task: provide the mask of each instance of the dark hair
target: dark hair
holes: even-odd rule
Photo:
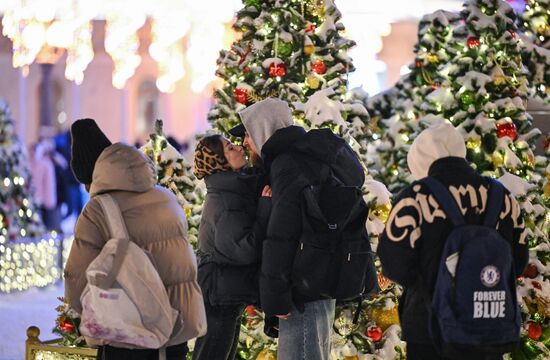
[[[201,139],[199,143],[211,150],[213,152],[222,159],[226,160],[224,152],[224,148],[222,139],[222,135],[216,134],[212,135],[210,135],[205,137]]]

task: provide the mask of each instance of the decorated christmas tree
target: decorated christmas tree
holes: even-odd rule
[[[192,165],[188,164],[183,157],[173,146],[169,144],[163,132],[163,125],[162,120],[156,120],[154,131],[150,135],[150,140],[141,149],[153,162],[157,171],[157,178],[158,184],[172,191],[176,196],[180,204],[184,208],[188,223],[188,239],[193,246],[196,247],[198,233],[198,229],[200,222],[201,206],[204,200],[205,193],[205,189],[201,182],[197,180],[192,171]]]
[[[256,101],[269,97],[278,97],[289,102],[294,109],[297,121],[307,127],[327,126],[341,134],[348,133],[359,141],[364,133],[363,128],[368,119],[368,113],[360,101],[353,101],[347,90],[347,73],[354,71],[353,63],[346,51],[356,43],[340,35],[345,29],[340,20],[341,14],[331,0],[288,1],[266,0],[246,0],[244,9],[238,12],[234,29],[242,34],[241,39],[235,42],[230,50],[221,51],[218,61],[217,75],[224,80],[223,88],[215,92],[216,103],[208,115],[215,129],[223,133],[239,122],[237,112]]]
[[[528,39],[535,44],[544,48],[550,49],[550,26],[549,22],[550,16],[548,9],[550,8],[550,0],[525,0],[525,11],[520,15],[519,24],[520,29],[524,32]]]
[[[413,140],[410,135],[419,131],[423,128],[421,120],[426,116],[439,116],[440,108],[429,106],[429,101],[447,95],[446,88],[448,87],[444,73],[447,65],[453,53],[453,47],[449,45],[454,41],[453,34],[460,19],[460,15],[440,10],[425,16],[419,21],[418,40],[414,50],[416,55],[409,74],[403,76],[394,87],[386,93],[396,93],[390,103],[391,112],[387,112],[376,121],[380,124],[379,139],[376,144],[375,154],[371,151],[367,157],[374,160],[380,171],[378,176],[388,187],[392,192],[397,192],[411,181],[409,171],[400,171],[407,168],[406,157],[409,147]],[[373,97],[368,103],[369,112],[378,113],[380,104],[379,96],[385,97],[384,93]]]
[[[369,115],[365,108],[360,93],[347,90],[347,74],[355,69],[346,51],[356,44],[343,36],[344,26],[340,21],[341,15],[332,0],[286,1],[268,0],[246,0],[244,9],[238,12],[234,29],[242,35],[229,50],[220,52],[217,75],[224,80],[224,86],[215,93],[215,104],[209,114],[209,118],[215,130],[227,136],[227,130],[239,123],[238,111],[264,98],[277,97],[288,102],[292,109],[296,123],[307,128],[327,127],[345,138],[363,159],[367,151],[368,142],[373,133],[368,124]],[[385,358],[398,358],[404,355],[404,344],[399,339],[400,330],[396,313],[396,292],[386,279],[385,294],[377,298],[365,300],[358,324],[353,324],[354,305],[339,306],[334,326],[333,359],[352,358],[361,354],[376,354]],[[265,359],[275,355],[276,342],[264,335],[262,314],[255,309],[249,308],[244,317],[238,354],[243,359]],[[368,226],[375,247],[376,234],[383,229],[383,221],[390,208],[389,194],[384,186],[368,176],[364,194],[372,211]],[[382,325],[371,317],[373,311],[380,315],[378,319],[384,318]]]
[[[520,29],[523,33],[522,38],[522,55],[524,64],[529,70],[529,74],[528,78],[530,83],[531,95],[539,97],[548,104],[550,101],[550,89],[548,85],[550,82],[550,26],[549,22],[550,18],[549,12],[550,4],[550,0],[527,0],[524,11],[518,19],[518,24]]]
[[[0,249],[4,249],[3,243],[21,237],[33,237],[38,236],[45,230],[33,199],[30,183],[30,174],[25,147],[19,140],[15,132],[15,127],[8,104],[0,99]]]

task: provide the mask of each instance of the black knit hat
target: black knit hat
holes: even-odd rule
[[[78,181],[83,184],[91,184],[94,167],[96,162],[103,150],[112,144],[110,140],[104,134],[93,119],[80,119],[73,123],[71,129],[71,166],[73,173]]]

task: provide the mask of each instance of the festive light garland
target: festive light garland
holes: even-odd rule
[[[28,289],[32,287],[44,287],[58,281],[62,276],[62,268],[64,267],[73,238],[72,236],[63,238],[63,237],[54,232],[50,232],[39,239],[32,238],[20,239],[16,241],[11,241],[5,242],[4,237],[0,235],[0,293],[8,293],[14,291],[19,291]]]

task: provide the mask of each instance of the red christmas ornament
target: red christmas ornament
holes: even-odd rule
[[[69,333],[74,331],[74,326],[69,322],[65,321],[61,321],[59,324],[59,328],[64,331]]]
[[[531,263],[529,264],[528,264],[524,271],[522,275],[525,277],[532,279],[534,279],[538,274],[538,270],[536,265]]]
[[[323,75],[325,72],[326,74],[326,66],[322,60],[317,60],[311,65],[311,69],[315,72],[320,75]]]
[[[286,73],[286,68],[284,63],[281,63],[277,64],[274,62],[269,65],[269,75],[272,77],[277,77],[277,76],[281,77],[285,75]]]
[[[539,290],[542,290],[542,284],[541,286],[540,282],[536,281],[532,281],[532,283],[533,287],[534,287]]]
[[[243,74],[245,74],[245,75],[249,73],[250,72],[250,68],[247,66],[243,68]]]
[[[254,306],[247,306],[245,310],[248,317],[253,317],[257,316],[256,311],[256,307]]]
[[[246,105],[247,103],[248,98],[247,94],[247,90],[242,88],[235,88],[234,93],[234,94],[236,101],[242,104]]]
[[[316,28],[316,25],[313,23],[308,22],[305,29],[305,32],[308,33],[314,32]]]
[[[515,41],[516,37],[517,37],[515,32],[514,31],[510,31],[510,32],[512,39],[514,39]]]
[[[496,126],[497,130],[497,135],[500,139],[506,136],[510,137],[513,140],[515,140],[517,136],[517,130],[514,123],[510,120],[509,122],[497,124]]]
[[[377,342],[381,340],[383,333],[382,329],[374,324],[367,329],[367,336],[373,339],[374,342]]]
[[[536,341],[537,339],[538,341],[542,334],[542,329],[541,325],[535,322],[529,322],[528,328],[527,330],[529,338]]]
[[[471,48],[479,47],[481,43],[480,42],[479,38],[475,37],[472,36],[467,39],[467,44],[468,48],[473,49]]]
[[[543,146],[543,148],[546,152],[549,149],[550,145],[550,135],[548,136],[544,139]]]
[[[422,66],[423,68],[424,64],[422,60],[417,60],[415,64],[417,68],[418,67],[421,68]]]

